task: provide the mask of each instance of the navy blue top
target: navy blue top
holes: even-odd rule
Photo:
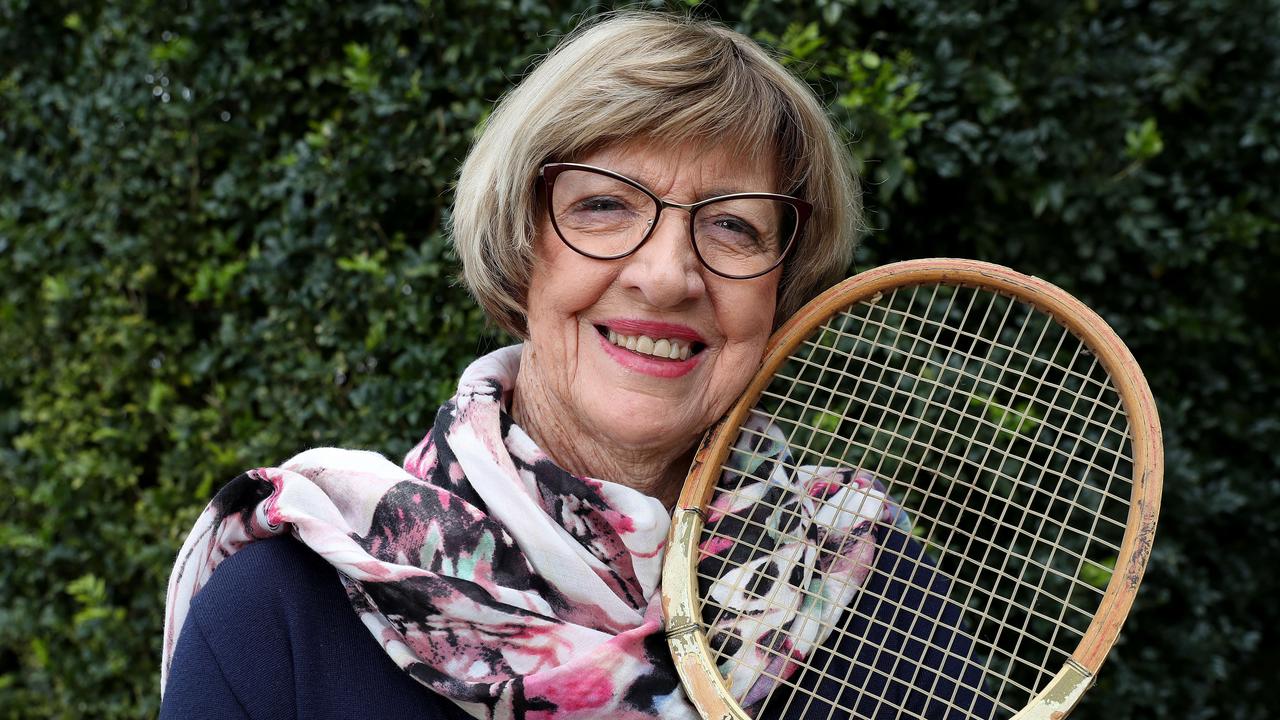
[[[948,600],[949,582],[925,553],[922,544],[898,531],[883,533],[874,570],[858,593],[852,612],[846,612],[835,649],[824,647],[815,652],[808,666],[821,669],[826,678],[818,682],[803,675],[795,681],[800,690],[776,690],[758,719],[785,717],[789,720],[810,717],[827,718],[833,704],[854,709],[857,719],[896,720],[905,717],[922,717],[931,720],[989,719],[995,714],[992,698],[977,691],[983,687],[982,658],[976,654],[972,638],[962,630],[961,608]],[[847,712],[830,717],[852,717]],[[844,687],[833,678],[843,678]]]
[[[357,617],[333,567],[291,537],[255,541],[223,562],[194,600],[179,638],[160,715],[161,719],[352,720],[399,717],[427,720],[469,718],[458,707],[416,682],[394,663]],[[991,701],[973,690],[981,686],[981,672],[969,636],[957,631],[960,609],[946,600],[946,580],[923,554],[919,544],[893,532],[878,554],[877,566],[845,621],[848,631],[834,651],[815,652],[814,665],[847,678],[846,700],[862,718],[895,718],[900,706],[931,720],[992,717]],[[778,691],[759,718],[827,717],[829,706],[803,691]],[[813,695],[834,700],[842,692],[836,681],[820,682]],[[814,683],[801,677],[800,687],[812,688]],[[899,604],[918,613],[896,612]]]
[[[292,537],[256,540],[224,561],[195,597],[178,640],[160,715],[163,720],[239,719],[266,720],[378,720],[400,717],[426,720],[471,718],[453,703],[433,693],[397,666],[358,618],[333,567]]]

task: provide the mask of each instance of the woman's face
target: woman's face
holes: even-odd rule
[[[757,368],[772,327],[780,268],[750,280],[725,279],[710,272],[696,258],[689,235],[688,213],[668,207],[648,241],[632,255],[618,260],[597,260],[581,255],[562,243],[544,212],[538,231],[527,304],[529,338],[520,375],[523,380],[532,370],[550,408],[563,408],[564,415],[552,420],[620,451],[686,451],[706,429],[728,409]],[[728,193],[777,191],[773,167],[765,161],[743,159],[725,148],[629,143],[600,150],[575,161],[615,171],[644,184],[658,196],[673,202],[690,203]],[[671,355],[674,347],[676,359],[656,357],[650,343]]]

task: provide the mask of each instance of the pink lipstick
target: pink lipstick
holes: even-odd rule
[[[602,346],[607,354],[626,369],[653,377],[673,378],[682,376],[693,370],[702,361],[702,351],[707,345],[699,333],[687,326],[663,322],[632,319],[615,319],[595,326]],[[635,338],[639,338],[644,350],[634,350],[619,346],[609,339],[610,334],[630,337],[628,347],[635,347]],[[681,355],[676,349],[684,350],[688,357],[663,357],[669,345],[673,354]],[[650,354],[649,349],[657,349],[657,354]]]

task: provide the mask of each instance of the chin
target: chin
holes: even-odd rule
[[[673,452],[683,452],[692,446],[714,419],[704,422],[693,420],[678,413],[669,402],[664,402],[648,396],[628,398],[626,392],[604,394],[607,399],[592,415],[599,433],[620,448],[663,448]]]

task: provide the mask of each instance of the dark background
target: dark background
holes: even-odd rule
[[[400,456],[420,437],[466,363],[499,342],[453,277],[458,267],[443,235],[456,169],[493,102],[567,29],[599,8],[583,2],[245,2],[237,0],[83,3],[0,0],[0,717],[138,717],[156,713],[164,588],[175,551],[213,489],[245,468],[277,462],[308,446],[339,443]],[[1098,310],[1127,341],[1148,374],[1163,418],[1167,456],[1164,509],[1150,570],[1123,636],[1079,718],[1261,718],[1277,706],[1280,551],[1280,361],[1280,3],[1273,1],[760,0],[678,7],[723,21],[779,49],[830,105],[867,180],[868,231],[857,265],[946,254],[1004,263],[1064,286]]]

